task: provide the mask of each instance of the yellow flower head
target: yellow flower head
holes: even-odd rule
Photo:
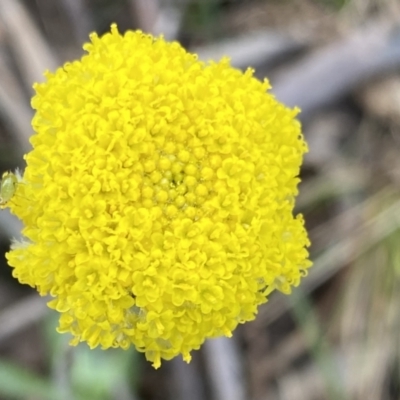
[[[297,110],[288,109],[267,92],[269,85],[254,78],[250,69],[244,73],[231,67],[227,58],[215,63],[203,63],[176,43],[169,43],[141,32],[131,32],[121,35],[114,24],[110,32],[101,37],[93,34],[81,60],[66,64],[54,73],[46,72],[46,83],[35,84],[32,150],[26,157],[27,165],[22,182],[8,206],[23,221],[25,241],[15,244],[7,256],[15,277],[37,289],[41,295],[50,294],[54,298],[48,305],[61,313],[58,332],[71,332],[74,344],[85,340],[90,347],[128,347],[133,343],[157,368],[163,359],[170,359],[180,354],[189,362],[191,350],[198,349],[205,339],[230,334],[238,324],[254,319],[258,307],[275,288],[287,294],[296,286],[310,265],[306,248],[309,244],[301,216],[293,217],[294,199],[297,193],[299,168],[306,148],[296,116]]]

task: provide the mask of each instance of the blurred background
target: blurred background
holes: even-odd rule
[[[296,212],[303,212],[312,242],[311,255],[314,266],[301,286],[290,297],[276,293],[260,309],[256,320],[238,327],[233,338],[208,341],[188,365],[177,359],[163,364],[157,372],[136,351],[89,351],[86,345],[68,347],[68,336],[56,334],[57,317],[33,289],[21,285],[14,279],[3,255],[9,248],[10,238],[19,236],[20,224],[4,210],[0,215],[0,399],[59,400],[170,400],[362,400],[400,400],[400,0],[4,0],[0,0],[0,172],[24,166],[22,156],[29,148],[32,84],[41,80],[45,69],[53,70],[66,61],[78,58],[83,54],[82,46],[91,31],[104,32],[116,21],[121,32],[137,28],[178,41],[205,60],[231,56],[232,64],[239,68],[254,67],[259,78],[269,77],[278,100],[303,109],[300,117],[310,149],[305,158]]]

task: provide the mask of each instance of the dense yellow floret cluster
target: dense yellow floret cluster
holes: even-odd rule
[[[137,31],[120,35],[115,25],[102,37],[93,34],[81,60],[66,64],[54,73],[46,72],[46,83],[35,84],[32,150],[26,157],[27,168],[9,207],[24,223],[24,241],[15,244],[7,256],[15,277],[37,289],[41,295],[49,294],[54,298],[48,305],[61,313],[58,332],[71,332],[73,345],[83,340],[91,347],[128,347],[133,343],[157,368],[163,359],[170,359],[180,354],[189,362],[191,350],[198,349],[205,339],[230,335],[238,324],[254,319],[258,307],[274,289],[287,293],[300,282],[310,264],[306,248],[309,244],[301,216],[293,217],[299,170],[306,147],[295,110],[288,109],[267,92],[269,85],[254,78],[250,69],[244,73],[231,67],[228,59],[205,64],[179,46]]]

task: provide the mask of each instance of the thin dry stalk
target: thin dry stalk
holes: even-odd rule
[[[86,41],[89,33],[93,30],[94,26],[91,16],[85,1],[81,0],[60,0],[64,8],[73,28],[74,33],[79,44]]]
[[[132,16],[138,27],[140,29],[146,32],[152,33],[157,20],[161,12],[160,7],[160,2],[157,0],[130,0],[129,4],[131,8]]]
[[[302,283],[302,291],[309,293],[331,278],[340,270],[351,262],[357,259],[368,250],[398,229],[400,225],[400,216],[398,211],[400,206],[400,201],[396,201],[390,206],[380,212],[374,217],[360,224],[356,227],[345,234],[340,232],[340,240],[337,240],[335,244],[330,245],[321,255],[314,260],[314,267],[311,269],[309,277]],[[258,318],[268,325],[285,313],[290,307],[289,301],[283,296],[275,295],[269,301],[266,306],[260,309],[260,314]],[[386,199],[387,191],[384,191],[365,201],[354,208],[345,212],[358,215],[362,215],[362,210],[371,204],[372,201],[381,203],[383,195]],[[331,229],[332,220],[321,226],[326,225],[324,229]],[[344,218],[340,214],[337,218]],[[364,235],[367,231],[368,235]]]
[[[0,314],[0,341],[4,341],[19,332],[27,328],[31,325],[37,322],[46,316],[49,311],[45,300],[37,295],[31,295],[4,309]]]
[[[297,41],[271,30],[258,31],[247,33],[241,36],[197,48],[192,49],[203,61],[218,60],[225,56],[229,57],[233,66],[240,68],[246,68],[249,66],[255,67],[269,65],[277,60],[289,55],[304,48],[306,43]]]
[[[16,59],[18,65],[21,70],[21,73],[27,87],[31,87],[33,82],[43,81],[43,72],[47,69],[54,70],[58,64],[53,54],[37,28],[35,23],[27,11],[20,2],[19,0],[0,0],[0,19],[6,28],[8,41]]]
[[[19,238],[21,234],[22,224],[18,219],[10,214],[8,210],[1,210],[0,217],[0,236],[7,240],[11,238]]]
[[[364,81],[396,69],[400,66],[400,42],[394,39],[392,30],[394,26],[386,21],[368,25],[340,43],[335,43],[312,54],[296,65],[282,73],[273,85],[273,90],[279,100],[289,106],[298,106],[302,109],[301,118],[306,119],[323,107],[331,104],[348,94]]]
[[[224,337],[207,340],[203,346],[205,357],[205,361],[213,394],[213,399],[218,400],[246,400],[246,398],[243,372],[241,367],[243,364],[240,359],[239,351],[234,340]]]
[[[205,394],[203,377],[198,364],[197,359],[193,359],[189,365],[180,358],[175,358],[170,361],[172,386],[174,392],[171,398],[178,400],[185,400],[189,399],[194,400],[206,400],[206,394]]]

